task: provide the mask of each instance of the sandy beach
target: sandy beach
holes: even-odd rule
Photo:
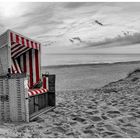
[[[42,67],[42,73],[48,72],[54,74],[52,73],[56,74],[56,89],[57,91],[61,91],[70,90],[68,91],[75,90],[81,90],[99,88],[111,82],[116,81],[120,79],[125,78],[129,72],[133,71],[135,69],[140,67],[140,62],[136,62],[138,61],[134,62],[126,62],[110,64],[95,64],[77,65],[64,66],[48,67]]]
[[[128,76],[128,73],[132,72],[136,68],[140,67],[140,62],[136,62],[134,63],[122,63],[107,65],[91,65],[75,66],[52,68],[47,68],[50,73],[55,73],[57,78],[56,81],[56,98],[57,104],[56,108],[52,111],[42,115],[32,122],[28,123],[15,123],[1,122],[0,129],[0,137],[9,137],[44,138],[61,138],[59,137],[68,138],[106,138],[125,138],[131,138],[140,137],[140,84],[140,71],[133,72],[132,74]],[[46,71],[46,68],[43,68],[42,71]]]

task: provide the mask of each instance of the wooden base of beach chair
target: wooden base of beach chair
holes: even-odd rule
[[[35,112],[32,114],[30,116],[29,120],[32,121],[38,117],[42,114],[43,114],[52,110],[56,107],[52,106],[54,107],[49,106],[49,107],[44,108],[37,112]]]
[[[46,93],[44,93],[42,94],[30,97],[29,100],[29,114],[33,114],[33,113],[38,111],[48,106],[48,94]]]
[[[40,115],[44,113],[54,109],[55,107],[55,92],[50,91],[32,96],[31,97],[28,95],[28,91],[25,87],[25,81],[27,81],[27,79],[26,75],[22,74],[14,74],[8,77],[7,75],[1,76],[0,77],[0,121],[4,121],[21,122],[28,122],[34,119]]]
[[[35,112],[37,112],[49,106],[55,106],[55,92],[45,92],[47,93],[40,94],[33,96],[29,97],[29,113],[30,115],[34,113]]]

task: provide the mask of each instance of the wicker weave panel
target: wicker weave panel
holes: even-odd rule
[[[4,79],[0,79],[0,98],[1,96],[0,103],[0,120],[9,121],[10,119],[10,114],[9,103],[9,99],[2,99],[2,97],[9,97],[8,79],[6,78],[2,78]]]
[[[8,44],[8,32],[3,33],[5,34],[0,35],[0,47],[2,47],[4,45]]]
[[[4,101],[3,103],[0,99],[0,120],[4,120]],[[3,88],[3,79],[0,79],[0,95],[1,97],[4,93]]]
[[[9,66],[8,57],[8,47],[6,46],[1,48],[0,49],[0,67],[1,71],[0,69],[0,75],[2,75],[7,74]]]
[[[25,111],[27,111],[25,101],[26,100],[25,97],[25,93],[26,91],[24,86],[24,82],[25,78],[19,77],[21,78],[15,78],[9,79],[9,84],[10,94],[9,99],[10,97],[10,117],[12,121],[26,121],[27,119],[27,115],[28,117],[27,113],[29,113]]]
[[[4,120],[9,121],[10,119],[9,105],[9,100],[5,100],[7,101],[4,101]],[[9,95],[9,89],[8,84],[8,80],[6,77],[4,80],[3,90],[4,88],[4,95],[10,96]]]
[[[5,121],[24,121],[29,121],[29,111],[28,100],[25,99],[28,98],[28,94],[27,89],[25,89],[24,81],[26,80],[26,77],[21,77],[17,76],[10,78],[6,77],[0,77],[0,120]],[[9,97],[7,98],[1,99],[3,97]]]

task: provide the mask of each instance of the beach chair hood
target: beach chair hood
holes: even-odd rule
[[[10,30],[9,29],[10,38],[9,42],[11,50],[11,72],[14,73],[25,73],[29,75],[29,87],[32,88],[32,86],[40,80],[40,61],[41,45],[40,43],[30,39]]]
[[[28,122],[38,116],[42,113],[52,110],[55,106],[55,75],[45,74],[41,74],[41,43],[26,37],[22,35],[11,30],[9,30],[4,33],[0,35],[0,91],[0,98],[1,96],[0,105],[0,120],[22,121],[26,121]]]

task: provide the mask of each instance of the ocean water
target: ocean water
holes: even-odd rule
[[[41,61],[42,66],[46,66],[61,65],[69,65],[86,64],[91,64],[108,63],[124,62],[135,61],[140,61],[140,54],[45,54],[47,55],[42,55],[42,63]]]

